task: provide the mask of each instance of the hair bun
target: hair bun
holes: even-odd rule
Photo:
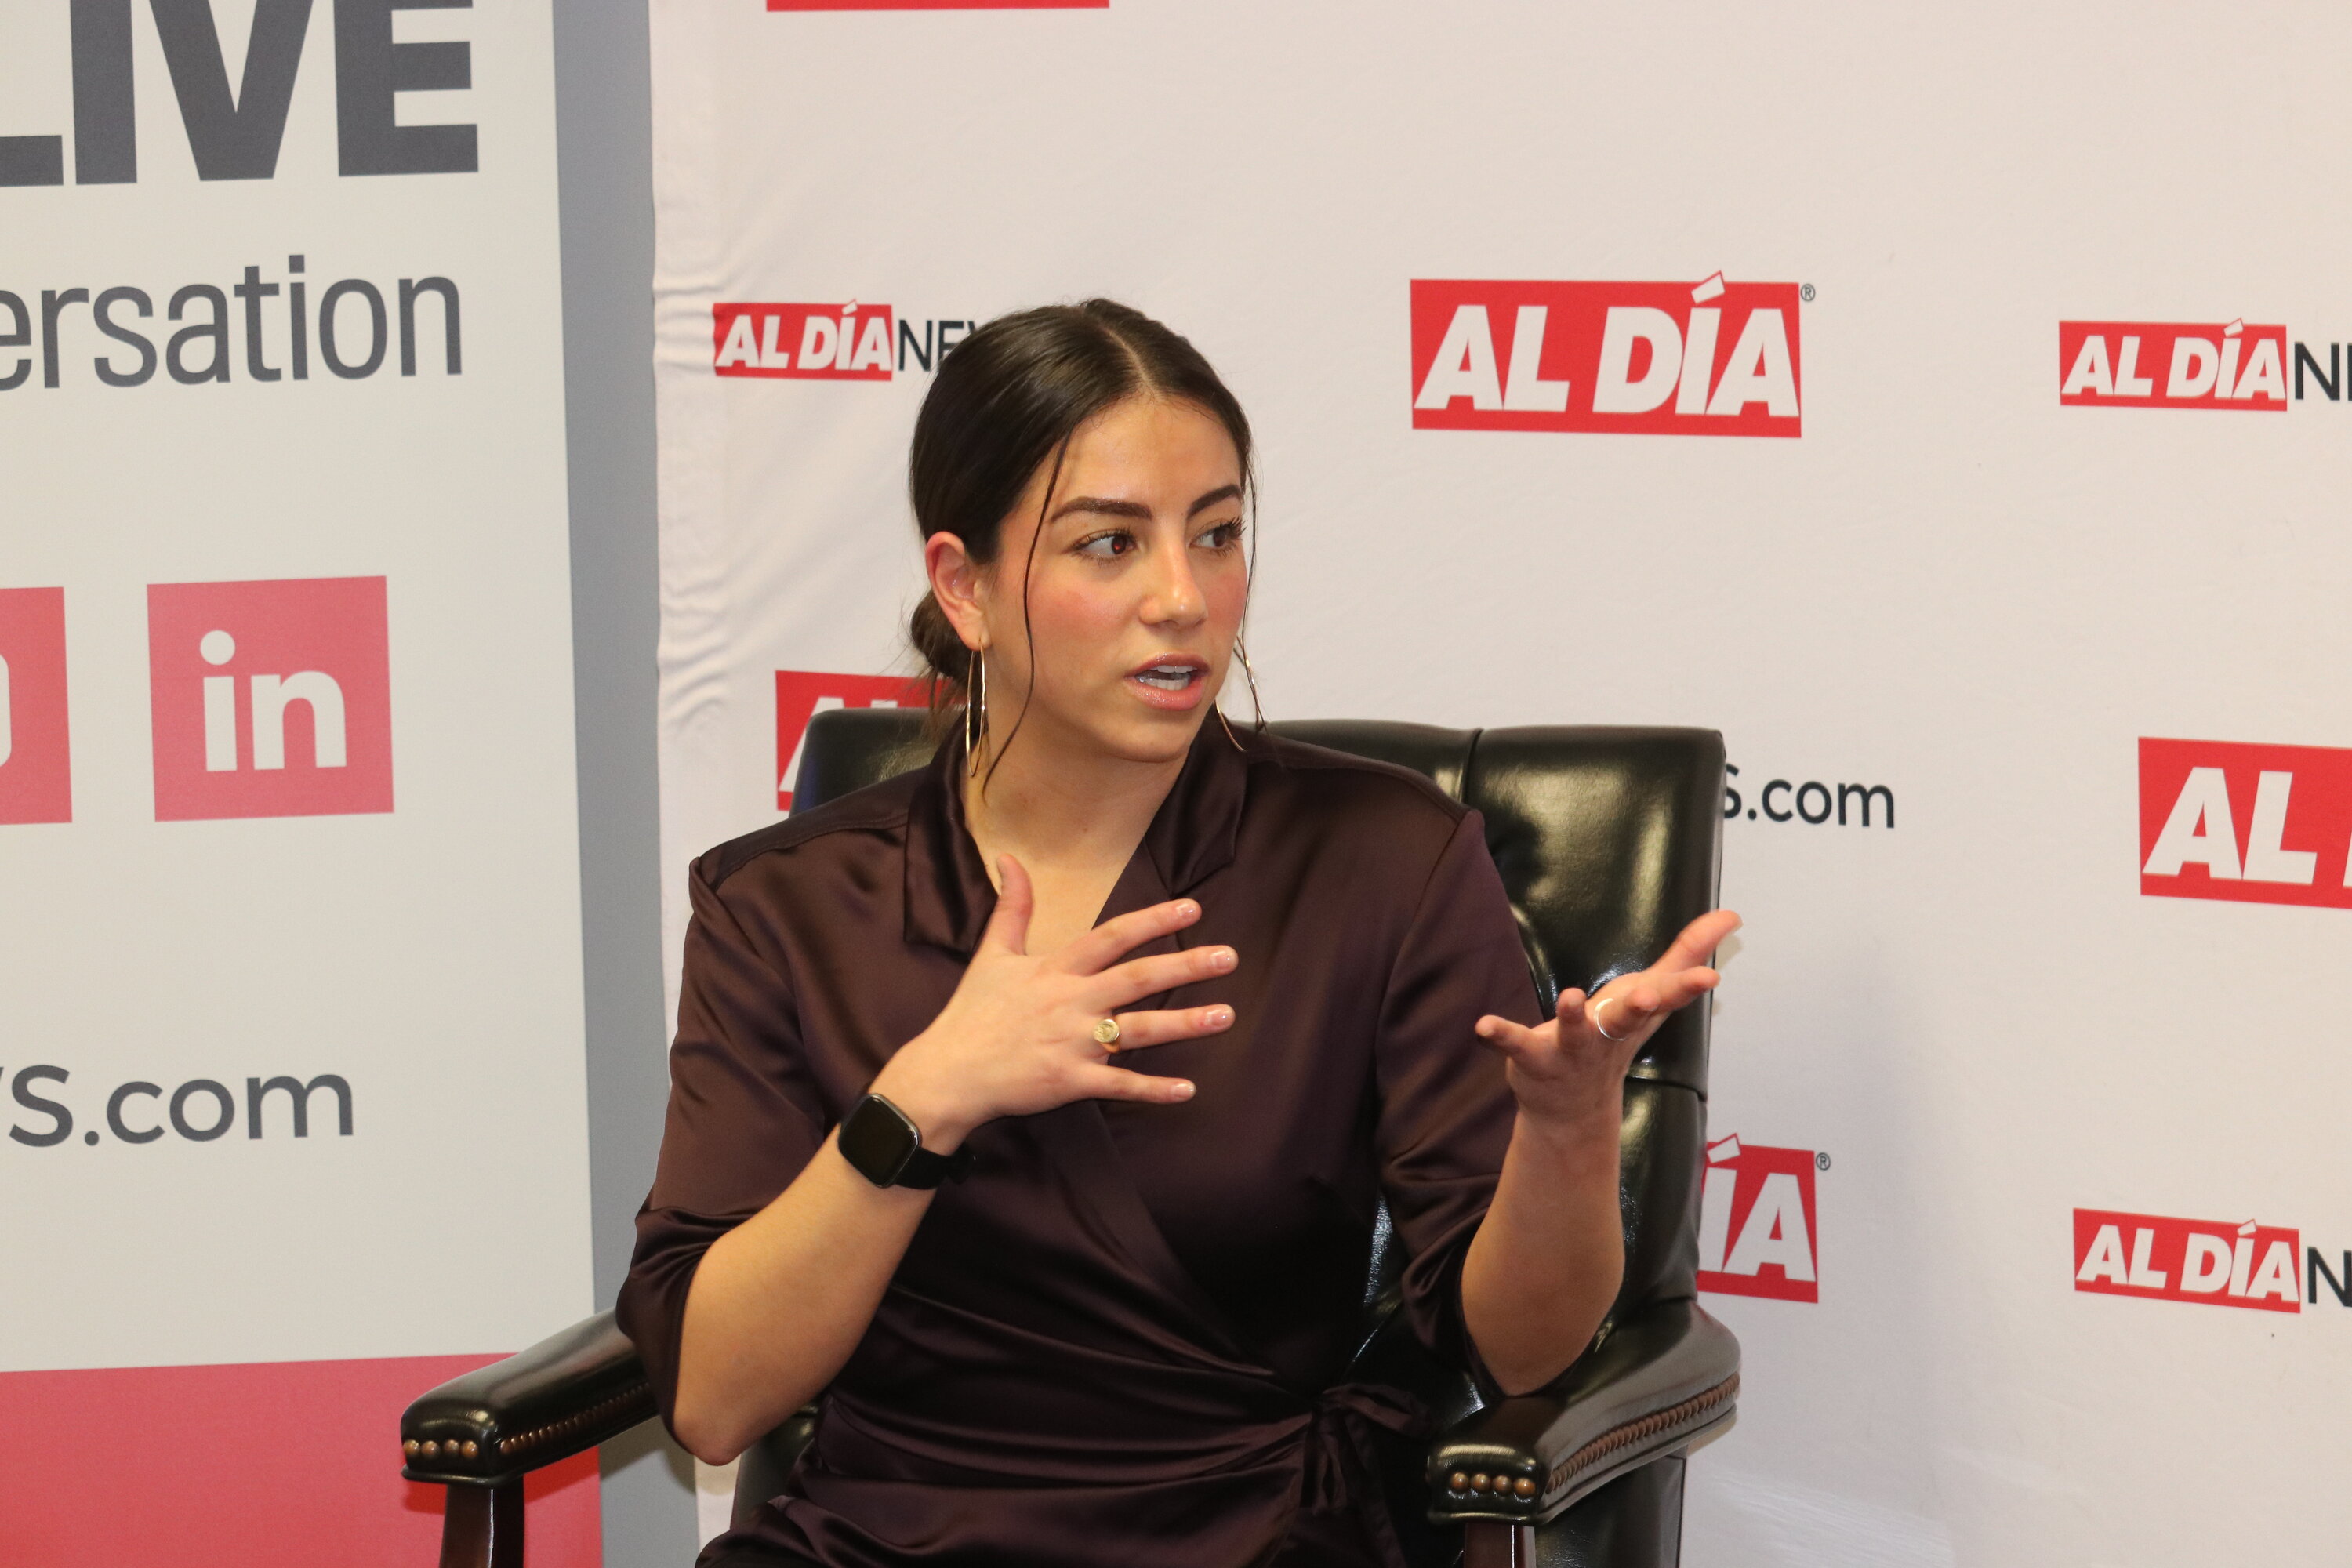
[[[910,616],[909,637],[916,650],[943,689],[940,695],[950,702],[961,702],[971,652],[949,620],[934,594],[926,593]]]

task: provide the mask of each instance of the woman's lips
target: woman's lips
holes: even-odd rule
[[[1125,677],[1127,685],[1149,705],[1165,710],[1187,710],[1197,706],[1205,697],[1207,670],[1204,666],[1178,658],[1145,666]]]

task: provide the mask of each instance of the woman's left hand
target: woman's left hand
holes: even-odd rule
[[[1742,923],[1737,914],[1718,909],[1696,919],[1681,932],[1663,957],[1648,969],[1614,979],[1591,995],[1574,988],[1560,994],[1556,1018],[1532,1029],[1495,1015],[1479,1018],[1475,1033],[1507,1058],[1509,1080],[1523,1117],[1551,1124],[1578,1123],[1603,1115],[1612,1127],[1622,1114],[1622,1082],[1633,1058],[1668,1016],[1716,988],[1720,975],[1704,962]]]

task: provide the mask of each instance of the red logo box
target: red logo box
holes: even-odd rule
[[[2060,403],[2071,406],[2100,405],[2284,412],[2287,405],[2287,342],[2284,325],[2086,321],[2060,322]]]
[[[1702,1199],[1697,1289],[1717,1293],[1752,1296],[1811,1303],[1818,1301],[1818,1264],[1815,1195],[1816,1154],[1809,1151],[1742,1144],[1736,1134],[1710,1143]]]
[[[151,585],[149,589],[151,698],[156,819],[175,820],[385,813],[394,810],[385,578],[370,577]]]
[[[789,813],[793,804],[793,785],[799,772],[803,737],[814,714],[832,708],[925,707],[930,700],[929,679],[820,672],[779,670],[775,673],[777,756],[777,810]]]
[[[890,305],[755,303],[714,303],[713,308],[714,373],[721,376],[881,381],[892,380],[895,346],[895,318]]]
[[[64,823],[72,820],[63,588],[0,589],[0,824]]]
[[[1718,273],[1701,283],[1414,280],[1411,285],[1413,427],[1417,429],[1513,430],[1797,437],[1801,432],[1799,285],[1725,282]]]
[[[2074,1212],[2075,1290],[2299,1314],[2301,1304],[2299,1231],[2249,1222],[2213,1222],[2076,1208]]]
[[[2141,891],[2155,896],[2352,908],[2352,750],[2146,738],[2138,742]]]

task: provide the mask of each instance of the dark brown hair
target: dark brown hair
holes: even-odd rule
[[[1251,430],[1238,402],[1194,345],[1159,321],[1114,300],[1097,299],[1011,313],[989,321],[946,355],[918,416],[909,456],[909,493],[919,538],[950,532],[976,563],[992,564],[1000,553],[1003,523],[1033,475],[1050,460],[1049,498],[1072,435],[1088,419],[1135,395],[1152,395],[1194,405],[1222,424],[1238,454],[1245,495],[1254,492]],[[910,618],[909,636],[931,681],[932,710],[938,719],[965,702],[964,682],[971,655],[933,595],[927,593]]]

